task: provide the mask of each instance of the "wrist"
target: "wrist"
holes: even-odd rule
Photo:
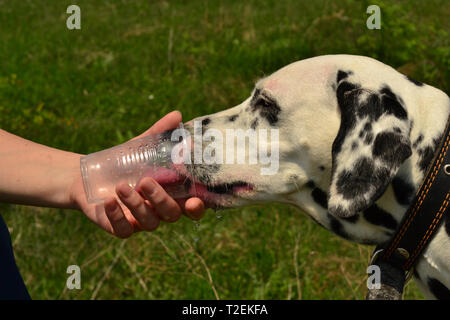
[[[67,175],[67,185],[63,199],[63,204],[64,208],[82,210],[82,207],[86,201],[80,168],[79,165],[82,154],[74,154],[74,158],[71,162],[70,168],[68,168]]]

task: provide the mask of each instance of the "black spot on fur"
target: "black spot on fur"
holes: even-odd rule
[[[228,119],[230,122],[234,122],[239,116],[238,114],[234,115],[233,115],[228,118]]]
[[[357,161],[353,170],[343,170],[339,175],[337,182],[337,191],[343,195],[344,199],[351,199],[361,194],[366,192],[372,179],[372,176],[375,169],[373,163],[369,158],[363,157]]]
[[[423,134],[420,134],[416,140],[413,144],[412,146],[414,149],[418,147],[418,145],[422,142],[424,137]]]
[[[337,78],[336,82],[338,83],[342,80],[348,77],[350,73],[351,75],[352,73],[351,71],[347,72],[345,72],[341,70],[339,70],[337,74]]]
[[[312,189],[315,188],[315,184],[313,180],[309,180],[306,184],[307,187]]]
[[[317,188],[315,183],[311,180],[309,180],[306,184],[307,187],[311,189],[312,189],[311,194],[311,196],[316,203],[320,206],[325,209],[327,209],[327,195],[324,191],[319,188]]]
[[[434,154],[434,150],[431,146],[427,146],[427,147],[418,150],[418,153],[420,157],[419,164],[420,169],[423,171],[424,171],[427,169],[431,162],[433,158]]]
[[[253,130],[255,130],[258,125],[259,120],[260,119],[256,118],[251,122],[251,125],[250,125]]]
[[[382,96],[382,100],[381,102],[384,109],[388,114],[392,114],[401,119],[406,119],[407,115],[406,111],[403,107],[401,98],[394,94],[389,87],[390,86],[385,85],[380,91],[383,95]]]
[[[432,145],[429,145],[423,148],[417,150],[417,151],[419,155],[420,159],[418,163],[420,168],[422,171],[426,171],[428,167],[433,159],[436,150],[442,138],[442,134],[440,137],[433,139],[433,141]]]
[[[360,131],[359,136],[362,139],[364,139],[364,143],[369,144],[371,144],[373,140],[372,126],[370,122],[367,122],[364,126],[362,130]]]
[[[352,206],[348,209],[352,212],[357,212],[363,210],[369,204],[364,196],[368,192],[374,187],[376,191],[370,201],[376,201],[383,193],[389,183],[389,169],[385,168],[375,168],[372,160],[366,157],[362,157],[356,161],[353,170],[344,170],[338,175],[336,184],[337,190],[345,199],[352,200]]]
[[[422,87],[424,84],[423,83],[412,78],[408,76],[405,77],[409,80],[409,81],[413,83],[417,86]]]
[[[386,114],[391,114],[395,116],[400,119],[407,119],[407,114],[405,110],[402,105],[403,103],[400,97],[394,94],[389,87],[385,85],[380,91],[380,94],[370,94],[366,97],[365,101],[361,103],[360,107],[358,110],[358,115],[360,118],[369,117],[370,121],[376,121],[381,115]]]
[[[353,141],[351,147],[352,150],[356,150],[358,147],[358,143],[355,141]]]
[[[373,131],[373,122],[378,121],[383,115],[391,115],[407,123],[407,114],[404,108],[402,99],[398,96],[385,84],[378,93],[363,88],[358,84],[350,83],[343,73],[339,75],[341,80],[336,91],[336,95],[341,114],[341,122],[338,133],[332,145],[332,184],[336,186],[336,195],[330,195],[334,198],[338,194],[350,202],[346,205],[335,205],[327,209],[336,217],[352,216],[366,209],[383,194],[401,163],[412,154],[409,141],[405,134],[393,132],[394,128],[385,128],[389,130],[375,135]],[[361,142],[371,146],[373,156],[376,158],[377,167],[372,157],[362,156],[356,161],[352,168],[341,171],[336,171],[338,154],[342,151],[342,147],[346,139],[357,136],[362,140],[358,146],[352,141],[348,141],[348,146],[352,149],[346,151],[346,155],[353,157],[361,146]],[[355,131],[357,123],[363,124],[361,130]],[[378,165],[381,159],[382,164]]]
[[[399,177],[395,177],[392,181],[393,192],[398,203],[402,205],[409,205],[413,199],[414,195],[414,190],[415,192],[413,185],[407,182],[403,179]]]
[[[261,89],[257,89],[255,90],[250,102],[250,105],[254,105],[259,96],[261,92]]]
[[[210,122],[211,121],[210,118],[204,118],[203,120],[202,118],[201,125],[203,126],[207,126]]]
[[[363,214],[364,218],[369,222],[375,225],[377,225],[385,227],[385,228],[395,230],[397,227],[397,223],[396,221],[391,214],[382,209],[375,204],[374,204],[364,211]]]
[[[322,171],[325,171],[325,167],[321,165],[320,167],[319,165],[319,169]]]
[[[330,228],[332,232],[340,236],[345,239],[350,239],[349,235],[345,232],[344,228],[341,222],[333,216],[332,215],[328,213],[327,216],[327,217],[330,221]]]
[[[357,115],[360,119],[368,118],[370,123],[379,119],[379,118],[385,111],[383,108],[379,95],[375,94],[370,94],[365,98],[364,102],[360,103],[355,111]],[[364,94],[368,94],[361,90],[357,95]]]
[[[434,278],[428,278],[428,279],[427,283],[430,290],[435,297],[440,300],[450,300],[450,290],[443,284],[438,280]]]
[[[369,145],[370,144],[372,143],[373,139],[373,135],[370,131],[369,133],[367,133],[364,139],[364,142]]]
[[[360,87],[345,81],[340,84],[337,89],[337,93],[336,93],[341,112],[341,124],[337,135],[333,143],[332,148],[332,153],[335,154],[340,152],[343,143],[349,131],[355,126],[356,120],[354,113],[354,105],[355,93],[352,94],[351,92]]]
[[[408,143],[405,142],[403,137],[396,133],[385,131],[383,131],[376,136],[372,150],[373,156],[380,158],[385,162],[390,165],[394,166],[398,166],[407,158],[413,153]]]
[[[250,102],[252,112],[259,110],[260,116],[267,120],[270,125],[275,125],[278,121],[278,114],[280,113],[281,109],[275,100],[267,96],[260,94],[260,90],[258,88],[255,93]]]
[[[344,81],[339,84],[337,91],[337,96],[338,102],[341,112],[341,124],[332,148],[333,155],[337,153],[341,150],[341,148],[346,136],[355,125],[358,119],[369,118],[369,122],[366,123],[363,129],[359,134],[362,139],[364,135],[364,131],[369,132],[373,129],[370,122],[378,120],[383,113],[392,114],[400,119],[407,119],[407,114],[401,103],[401,99],[394,94],[388,86],[383,86],[379,94],[369,94],[364,90],[358,90],[361,86]],[[363,102],[358,103],[360,94],[368,95]],[[369,136],[366,141],[371,142],[372,138]]]
[[[206,126],[211,122],[210,118],[205,118],[201,120],[201,134],[203,135],[206,129]]]
[[[261,99],[261,101],[257,102],[258,103],[254,105],[253,110],[255,110],[259,109],[261,117],[265,119],[269,122],[270,125],[275,125],[278,121],[278,115],[281,110],[279,106],[276,103],[268,101]]]
[[[314,188],[311,193],[311,195],[314,201],[322,207],[322,208],[327,209],[327,194],[322,190],[318,188]]]
[[[307,182],[307,186],[312,189],[311,195],[314,201],[322,207],[322,208],[327,209],[327,196],[326,192],[316,186],[314,182],[311,180]],[[347,222],[354,223],[359,219],[359,215],[356,215],[345,219],[341,219]]]

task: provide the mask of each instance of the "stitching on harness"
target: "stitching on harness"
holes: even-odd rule
[[[391,246],[387,251],[386,255],[387,259],[395,249],[395,248],[403,237],[407,229],[420,208],[424,200],[430,189],[432,183],[433,183],[441,164],[443,160],[443,155],[447,152],[448,146],[450,139],[450,133],[447,137],[445,144],[445,150],[444,147],[441,151],[438,162],[434,166],[432,175],[428,179],[424,189],[422,189],[419,199],[418,203],[414,209],[412,213],[408,218],[407,223],[404,224],[394,240],[393,244]]]
[[[450,140],[450,134],[446,137],[445,147],[441,151],[440,156],[439,154],[439,159],[434,166],[432,175],[428,179],[424,189],[422,189],[419,199],[418,203],[414,209],[412,213],[408,218],[407,223],[404,224],[399,232],[390,248],[387,250],[386,257],[388,258],[392,253],[395,249],[398,244],[403,237],[406,231],[409,227],[413,219],[417,213],[421,206],[425,197],[428,193],[431,187],[431,185],[434,181],[441,164],[442,164],[444,154],[446,153],[448,148],[448,144]]]
[[[404,269],[409,269],[409,268],[416,257],[420,252],[427,242],[440,220],[441,220],[442,216],[446,209],[450,201],[450,191],[449,191],[446,196],[443,202],[432,223],[429,227],[426,233],[422,239],[419,245],[415,250],[408,260],[405,264]]]
[[[412,214],[408,217],[406,222],[401,229],[395,238],[390,248],[386,251],[385,258],[389,258],[392,253],[395,249],[400,241],[403,237],[405,233],[421,206],[425,197],[428,193],[430,189],[431,185],[434,181],[436,177],[441,165],[444,158],[444,154],[447,152],[450,139],[450,131],[444,144],[444,148],[442,148],[438,160],[433,168],[433,173],[428,179],[426,183],[425,187],[421,192],[418,203],[414,208]]]

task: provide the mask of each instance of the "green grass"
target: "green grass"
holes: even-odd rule
[[[233,106],[246,98],[256,80],[293,61],[323,54],[346,53],[372,56],[417,79],[448,91],[450,87],[449,8],[446,1],[358,1],[191,1],[77,1],[22,1],[0,1],[0,127],[23,137],[54,147],[81,153],[88,153],[122,142],[143,131],[163,115],[174,109],[182,111],[185,120]],[[365,295],[365,270],[371,248],[346,242],[315,225],[299,212],[287,206],[274,205],[221,212],[221,220],[210,210],[196,231],[194,223],[185,217],[176,224],[164,225],[153,233],[141,233],[127,240],[116,239],[97,228],[80,213],[73,211],[10,205],[1,205],[0,210],[10,228],[18,264],[32,297],[39,299],[215,299],[216,295],[223,299],[360,299]],[[382,9],[382,30],[368,30],[365,26],[367,5],[377,3]],[[67,277],[66,268],[73,263],[82,267],[82,290],[64,290]],[[77,31],[66,30],[66,7],[78,3],[82,14],[82,29]],[[406,298],[422,298],[415,285],[407,286]]]

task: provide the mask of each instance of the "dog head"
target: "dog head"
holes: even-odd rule
[[[224,111],[192,120],[186,125],[192,136],[201,136],[201,147],[192,153],[202,154],[203,160],[193,164],[189,169],[195,178],[198,195],[212,206],[237,206],[270,201],[290,203],[309,211],[309,206],[305,191],[315,186],[324,192],[320,200],[332,215],[341,218],[349,218],[368,208],[383,194],[402,164],[411,154],[410,131],[412,126],[403,102],[388,83],[405,80],[403,76],[384,64],[368,58],[347,56],[323,56],[293,63],[258,81],[249,98],[240,104]],[[246,145],[238,144],[239,139],[244,140]],[[238,156],[245,160],[240,164]]]

